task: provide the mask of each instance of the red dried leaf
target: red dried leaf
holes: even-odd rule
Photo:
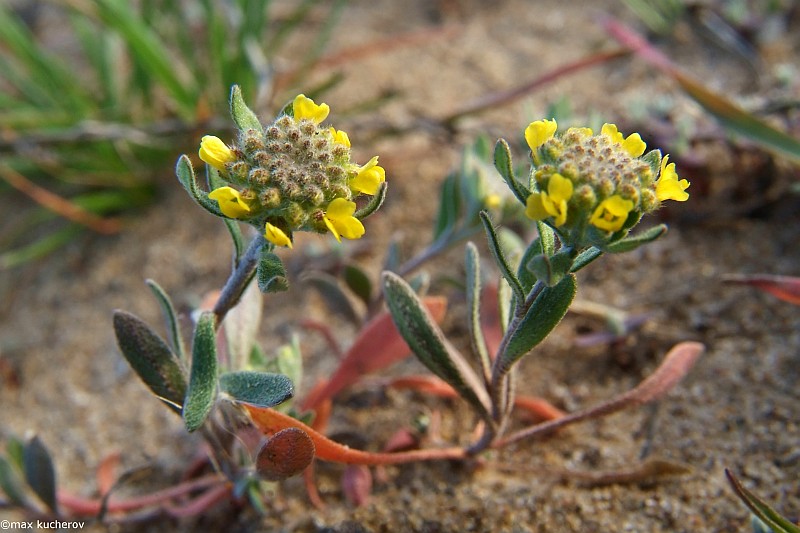
[[[97,469],[96,474],[96,482],[98,487],[98,491],[101,496],[105,496],[112,488],[118,477],[117,474],[117,470],[120,463],[121,456],[119,452],[115,452],[109,454],[102,459],[100,464]]]
[[[361,506],[367,504],[371,494],[372,488],[372,476],[368,467],[363,465],[348,465],[343,473],[342,482],[342,486],[345,496],[350,503],[356,506]]]
[[[325,385],[316,387],[301,405],[303,409],[312,410],[325,400],[333,397],[340,391],[356,382],[364,375],[384,368],[409,356],[411,351],[398,332],[388,312],[382,312],[363,327],[354,343],[347,352],[333,376]],[[437,323],[441,323],[444,317],[447,305],[446,299],[442,297],[425,297],[422,302]]]
[[[796,305],[800,305],[800,277],[769,275],[729,275],[724,278],[724,282],[744,285],[753,286],[778,298]]]

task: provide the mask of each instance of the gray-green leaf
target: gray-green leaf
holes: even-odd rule
[[[479,378],[459,353],[445,338],[443,334],[421,303],[411,287],[400,277],[390,272],[383,272],[383,283],[385,298],[394,322],[401,335],[413,352],[424,365],[436,375],[447,382],[464,398],[473,405],[484,418],[490,419],[490,401],[488,395]]]
[[[245,103],[239,85],[234,85],[231,90],[230,105],[232,117],[238,128],[242,131],[246,131],[252,129],[263,132],[263,128],[257,116]]]
[[[33,491],[54,514],[58,514],[58,508],[56,494],[56,473],[50,453],[38,437],[34,436],[25,444],[23,455],[24,470],[26,481]]]
[[[500,356],[499,367],[506,373],[512,365],[539,343],[552,331],[565,315],[575,295],[577,287],[575,276],[571,273],[553,287],[545,287],[533,303],[513,333],[504,352]]]
[[[264,293],[282,292],[288,290],[289,284],[283,264],[280,258],[270,250],[270,247],[265,246],[261,248],[261,255],[258,263],[256,276],[259,289]]]
[[[215,316],[213,312],[204,312],[200,317],[196,326],[192,354],[192,364],[189,385],[183,410],[183,416],[186,428],[190,433],[201,427],[213,407],[216,396],[218,363],[216,349]]]
[[[499,139],[495,145],[494,158],[494,165],[509,187],[518,200],[524,204],[526,204],[530,191],[519,182],[515,176],[512,163],[512,158],[510,148],[507,142],[503,139]]]
[[[293,397],[293,384],[287,376],[281,374],[246,371],[221,374],[219,381],[220,389],[237,401],[267,408],[275,406]]]
[[[650,228],[636,235],[623,238],[611,243],[604,247],[606,252],[613,253],[622,253],[631,251],[636,249],[643,245],[655,240],[666,234],[668,227],[661,223],[660,225]]]
[[[154,332],[144,321],[132,314],[119,310],[114,313],[113,321],[115,333],[120,350],[133,369],[156,396],[164,400],[169,407],[178,412],[183,403],[186,391],[186,378],[178,360],[163,339]]]
[[[180,182],[184,188],[195,201],[199,205],[212,214],[223,217],[223,215],[219,208],[218,203],[209,199],[207,194],[202,190],[198,184],[196,176],[190,160],[186,155],[182,155],[179,159],[176,166],[176,174]]]

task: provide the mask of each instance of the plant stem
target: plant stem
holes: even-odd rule
[[[257,265],[261,250],[267,243],[263,236],[258,234],[250,243],[247,249],[240,259],[226,282],[216,303],[213,309],[216,319],[216,325],[219,327],[227,313],[238,303],[241,296],[255,275]]]

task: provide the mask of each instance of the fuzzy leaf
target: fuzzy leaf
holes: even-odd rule
[[[218,363],[216,349],[215,316],[212,312],[204,312],[200,317],[196,326],[192,354],[192,364],[189,385],[183,410],[183,416],[186,428],[190,433],[201,427],[213,407],[216,396]]]
[[[261,254],[257,268],[256,276],[259,289],[264,293],[282,292],[288,290],[289,284],[283,264],[279,256],[273,253],[268,245],[261,248]]]
[[[355,265],[349,264],[344,267],[343,278],[349,289],[367,305],[370,304],[372,293],[372,285],[370,279],[364,271]]]
[[[487,212],[481,211],[480,217],[487,234],[489,249],[493,256],[498,267],[514,293],[514,297],[520,301],[524,300],[524,294],[522,286],[509,265],[504,252],[501,246],[497,233]]]
[[[413,290],[401,277],[389,272],[383,272],[383,282],[385,298],[394,322],[403,338],[421,362],[435,374],[453,387],[485,417],[489,418],[490,406],[488,395],[477,376],[458,352],[450,345]]]
[[[234,85],[231,90],[230,103],[231,115],[239,130],[244,131],[252,129],[261,132],[263,128],[257,116],[245,103],[239,85]]]
[[[472,347],[474,352],[478,357],[484,376],[491,376],[491,362],[480,321],[480,306],[481,288],[480,257],[477,248],[472,242],[467,242],[465,262],[466,268],[466,296],[469,313],[469,328]]]
[[[291,380],[286,376],[281,374],[246,371],[240,371],[222,374],[219,380],[220,389],[237,401],[263,407],[272,407],[278,405],[291,398],[294,392]]]
[[[495,145],[494,158],[494,165],[513,193],[519,201],[525,204],[530,193],[517,179],[514,174],[511,152],[508,143],[503,139],[499,139]]]
[[[622,253],[632,251],[643,245],[653,241],[664,235],[667,231],[667,226],[661,223],[660,225],[650,228],[634,236],[630,236],[611,243],[606,246],[604,251],[611,253]]]
[[[370,200],[366,205],[354,213],[354,217],[360,220],[367,218],[379,209],[383,204],[386,197],[388,186],[388,182],[384,182],[379,185],[378,192]]]
[[[184,188],[195,201],[199,205],[212,214],[223,218],[223,215],[219,208],[218,203],[209,199],[207,194],[199,187],[195,173],[190,160],[187,155],[182,155],[179,159],[176,166],[176,174],[180,182]]]
[[[509,341],[506,349],[499,364],[504,371],[508,371],[512,365],[539,343],[551,332],[564,316],[576,293],[576,280],[574,275],[570,274],[553,287],[545,287],[540,295],[536,298]]]
[[[26,481],[33,491],[52,512],[57,515],[58,509],[56,495],[56,473],[50,453],[38,437],[34,436],[26,442],[23,452],[23,458],[24,472]]]
[[[182,337],[180,331],[180,326],[177,314],[171,300],[163,288],[150,278],[144,281],[151,290],[158,301],[167,324],[170,341],[173,349],[181,361],[185,360],[185,350]]]
[[[183,403],[186,391],[186,380],[183,371],[177,358],[162,339],[144,321],[132,314],[119,310],[114,313],[113,322],[119,348],[126,359],[133,369],[156,396],[162,399],[174,410],[178,413]]]
[[[543,282],[546,286],[550,287],[554,286],[562,280],[565,275],[569,274],[575,258],[576,254],[572,248],[563,248],[553,255],[546,255],[542,254],[534,256],[526,265],[527,269],[532,272],[535,278]]]
[[[573,262],[571,272],[574,273],[580,270],[601,256],[603,251],[595,247],[589,247],[578,254],[578,255]]]

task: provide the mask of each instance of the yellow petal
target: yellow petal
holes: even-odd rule
[[[686,179],[679,179],[673,162],[668,164],[668,154],[662,160],[659,179],[656,184],[656,195],[659,202],[667,200],[684,201],[688,200],[690,195],[684,191],[691,185]]]
[[[321,104],[317,105],[312,99],[308,98],[304,95],[300,94],[293,100],[293,111],[295,119],[298,120],[308,119],[318,124],[326,119],[330,111],[328,104]]]
[[[621,229],[634,205],[632,201],[625,199],[618,195],[614,195],[602,201],[595,210],[590,220],[590,223],[601,229],[608,231],[617,231]]]
[[[572,197],[574,187],[570,180],[555,172],[551,177],[548,184],[548,194],[553,201],[559,203],[563,201],[566,202]]]
[[[525,138],[531,150],[535,151],[548,140],[553,137],[557,129],[557,122],[554,120],[541,120],[535,121],[529,124],[525,131]]]
[[[593,130],[588,127],[569,127],[566,133],[568,135],[574,132],[588,137],[593,135]]]
[[[623,140],[623,136],[618,130],[616,125],[611,123],[606,123],[602,126],[601,133],[608,136],[612,143],[621,143]]]
[[[542,193],[534,192],[527,198],[526,205],[526,209],[525,213],[528,218],[535,220],[542,220],[546,218],[550,215],[543,205],[542,198]]]
[[[385,169],[378,165],[378,156],[375,156],[366,164],[358,169],[357,176],[348,182],[352,191],[372,195],[377,194],[380,184],[385,181]]]
[[[641,156],[644,152],[646,148],[646,144],[638,133],[633,133],[626,138],[622,143],[623,148],[633,157],[637,157]]]
[[[323,219],[326,225],[338,242],[341,242],[341,238],[339,233],[332,221],[326,216],[323,216]]]
[[[348,134],[341,130],[337,130],[333,127],[330,127],[329,130],[332,136],[335,143],[341,144],[350,149],[351,145]]]
[[[202,137],[199,151],[199,155],[202,160],[213,167],[224,172],[226,163],[232,162],[236,160],[236,156],[233,152],[222,140],[215,136],[206,135]]]
[[[221,212],[227,217],[236,219],[241,218],[247,215],[251,212],[250,206],[242,199],[239,191],[230,187],[227,186],[216,189],[208,194],[208,198],[217,201]]]
[[[264,235],[267,240],[277,246],[292,248],[292,242],[285,232],[279,228],[268,222],[267,221],[265,228],[265,233]]]

